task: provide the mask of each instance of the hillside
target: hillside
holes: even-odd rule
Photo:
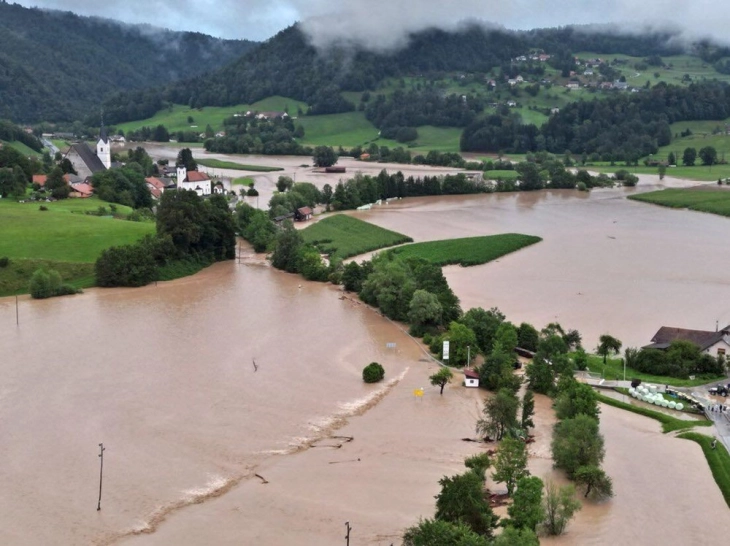
[[[249,104],[274,95],[289,97],[308,104],[312,114],[329,114],[355,110],[357,105],[347,93],[379,89],[390,79],[417,77],[440,79],[447,72],[463,72],[484,76],[492,71],[508,74],[514,58],[535,50],[552,52],[550,65],[559,70],[569,69],[575,51],[600,51],[607,54],[646,55],[669,55],[682,53],[681,49],[669,42],[670,34],[621,35],[597,32],[589,33],[572,27],[515,32],[473,25],[456,32],[447,32],[433,29],[414,34],[406,48],[388,53],[375,53],[362,50],[336,49],[320,52],[310,45],[297,25],[282,31],[259,47],[232,63],[203,77],[195,78],[141,92],[125,93],[108,100],[105,106],[111,124],[152,117],[165,101],[197,107]]]
[[[167,31],[150,26],[123,25],[110,20],[78,16],[69,12],[45,10],[0,2],[0,117],[24,123],[44,121],[72,121],[99,109],[104,98],[121,91],[148,87],[195,76],[224,65],[255,46],[254,41],[222,40],[197,33]]]

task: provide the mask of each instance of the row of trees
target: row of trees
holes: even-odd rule
[[[726,372],[726,362],[724,356],[720,355],[715,357],[701,351],[697,345],[687,341],[677,340],[672,342],[666,350],[626,348],[624,355],[626,366],[642,373],[686,379],[691,375],[713,378],[722,375]]]
[[[237,153],[247,154],[252,153],[274,155],[304,155],[313,153],[310,148],[304,148],[295,140],[304,136],[304,130],[301,125],[295,127],[291,117],[268,119],[259,119],[249,116],[234,116],[224,120],[225,136],[206,139],[204,146],[207,151],[222,153]]]

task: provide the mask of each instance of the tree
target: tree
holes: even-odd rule
[[[509,526],[507,526],[504,530],[491,544],[493,546],[539,546],[539,540],[534,531],[525,528],[519,529]]]
[[[590,386],[583,383],[579,383],[572,375],[568,378],[567,383],[558,396],[555,403],[555,409],[557,418],[561,420],[575,417],[580,414],[585,414],[597,420],[600,412],[597,395],[594,389]]]
[[[563,533],[568,523],[575,513],[581,508],[581,503],[575,498],[575,487],[571,484],[560,487],[556,486],[552,481],[548,480],[545,486],[545,493],[544,502],[546,517],[542,527],[548,535],[556,536]]]
[[[279,176],[279,177],[276,183],[277,190],[282,193],[289,190],[293,187],[294,183],[292,178],[288,176]]]
[[[55,167],[49,174],[46,181],[45,188],[46,190],[51,192],[51,196],[57,199],[64,199],[68,197],[70,193],[70,187],[64,177],[63,170],[59,167]]]
[[[192,190],[179,190],[171,192],[164,192],[161,196],[156,219],[157,233],[162,236],[169,235],[177,249],[184,254],[189,254],[198,247],[203,235],[203,228],[205,221],[205,214],[203,200]]]
[[[522,322],[518,329],[518,338],[517,345],[522,348],[532,351],[536,351],[539,341],[539,332],[532,325]]]
[[[616,354],[621,350],[622,342],[615,338],[607,334],[605,334],[600,336],[599,340],[599,344],[597,349],[597,353],[603,357],[603,362],[605,367],[607,358],[609,354]]]
[[[468,364],[468,357],[476,354],[477,343],[475,334],[470,328],[458,322],[452,321],[449,326],[448,331],[444,334],[444,338],[450,341],[450,347],[449,364],[460,367]]]
[[[582,371],[586,370],[588,365],[588,356],[586,352],[582,347],[578,347],[573,357],[574,364],[576,369]]]
[[[420,289],[415,291],[410,303],[408,317],[414,331],[417,336],[421,331],[422,327],[427,326],[438,326],[441,322],[442,312],[442,308],[437,296],[425,290]]]
[[[599,431],[599,425],[596,419],[587,415],[580,414],[575,417],[563,420],[555,425],[551,447],[555,467],[564,469],[571,479],[578,468],[591,465],[599,466],[605,454],[604,440]]]
[[[500,324],[504,321],[505,317],[497,308],[493,308],[487,311],[481,308],[473,308],[468,310],[460,320],[460,322],[472,330],[475,334],[479,348],[485,354],[491,353],[497,330]]]
[[[276,237],[274,250],[272,254],[271,261],[273,267],[292,273],[299,272],[300,264],[300,252],[304,243],[302,235],[293,225],[288,219],[284,223],[283,228]]]
[[[522,440],[513,438],[505,437],[501,442],[497,450],[497,455],[494,464],[494,470],[492,477],[495,481],[505,483],[507,489],[508,495],[512,495],[518,480],[529,475],[527,468],[527,452],[526,445]]]
[[[463,523],[469,526],[474,533],[491,538],[492,532],[498,520],[485,497],[483,489],[483,482],[476,473],[469,471],[464,474],[451,477],[445,477],[440,480],[441,491],[436,497],[436,519],[454,523]]]
[[[432,386],[440,386],[440,393],[442,396],[444,389],[445,385],[451,381],[453,374],[451,370],[447,367],[441,367],[439,371],[429,377]]]
[[[545,517],[545,509],[543,505],[543,483],[541,479],[535,476],[524,476],[517,480],[516,487],[513,497],[513,502],[508,508],[508,513],[510,517],[508,525],[518,528],[524,528],[535,531],[538,525],[544,521]]]
[[[478,433],[498,441],[502,439],[506,431],[517,426],[517,412],[519,405],[519,401],[514,393],[507,389],[501,389],[496,395],[488,399],[485,404],[483,410],[483,418],[477,421],[476,430]]]
[[[191,171],[196,171],[198,166],[193,157],[192,151],[188,148],[182,148],[178,154],[177,159],[177,164],[185,166],[186,170]]]
[[[534,414],[534,395],[532,390],[527,389],[523,396],[521,418],[521,427],[524,429],[533,428],[534,424],[532,418]]]
[[[699,150],[699,156],[701,159],[704,166],[710,166],[717,163],[717,152],[715,148],[711,146],[706,146]]]
[[[316,167],[329,167],[335,165],[338,160],[338,156],[332,147],[326,146],[318,146],[314,149],[313,156],[313,162]]]
[[[502,322],[498,328],[495,337],[495,343],[501,343],[502,349],[509,353],[513,353],[518,344],[518,330],[509,322]]]
[[[575,484],[585,486],[585,491],[584,498],[588,498],[591,493],[594,498],[605,498],[613,496],[612,481],[610,477],[599,467],[595,465],[587,465],[577,469],[574,476]]]
[[[658,169],[658,173],[660,180],[663,180],[665,176],[667,167],[663,164],[659,164]]]
[[[684,150],[683,157],[683,164],[686,166],[694,166],[696,161],[697,153],[695,148],[689,147]]]
[[[488,453],[482,453],[466,458],[464,462],[465,466],[477,474],[484,482],[485,478],[485,473],[492,463]]]
[[[435,519],[432,520],[426,519],[421,521],[416,525],[407,529],[404,534],[403,539],[403,546],[490,546],[489,541],[485,538],[476,533],[466,524],[459,522],[452,522]]]
[[[383,366],[376,362],[372,362],[365,367],[362,373],[364,383],[373,383],[381,381],[384,377],[385,373]]]
[[[670,152],[668,156],[668,160],[667,161],[668,165],[676,165],[676,157],[674,153],[675,152]]]
[[[555,376],[552,364],[539,352],[533,359],[531,363],[527,365],[526,372],[529,388],[535,392],[543,394],[549,394],[554,390]]]

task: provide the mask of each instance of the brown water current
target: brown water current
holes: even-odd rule
[[[330,287],[273,270],[251,256],[242,263],[221,263],[189,278],[139,289],[88,290],[85,294],[42,301],[20,298],[20,327],[15,326],[15,300],[0,299],[0,545],[81,544],[197,544],[342,545],[345,520],[353,525],[353,544],[398,544],[403,529],[432,514],[440,477],[463,471],[463,458],[487,447],[461,440],[473,436],[485,392],[461,387],[459,376],[440,397],[427,378],[437,368],[399,327]],[[406,200],[358,216],[423,240],[513,231],[543,236],[543,242],[493,263],[473,268],[448,267],[447,276],[466,308],[499,306],[514,322],[529,321],[541,326],[552,319],[580,330],[589,345],[606,330],[630,345],[644,344],[660,324],[702,328],[730,313],[730,294],[719,244],[730,220],[627,202],[624,189],[586,193],[561,192]],[[605,468],[613,478],[617,497],[608,503],[587,503],[562,538],[544,541],[563,545],[709,543],[711,534],[729,527],[730,515],[697,444],[660,434],[657,422],[607,406],[602,408],[601,429],[606,438]],[[536,397],[536,442],[530,446],[532,473],[564,482],[550,460],[550,431],[554,418],[548,398]],[[386,382],[365,386],[360,370],[372,360],[384,364]],[[106,446],[101,511],[97,512],[100,441]],[[420,386],[426,389],[422,399],[413,395]]]

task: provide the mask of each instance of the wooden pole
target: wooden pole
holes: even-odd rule
[[[352,528],[351,527],[348,520],[345,525],[346,525],[347,534],[346,535],[346,546],[349,546],[350,542],[350,532]]]
[[[102,492],[103,468],[103,454],[106,448],[103,447],[103,443],[98,444],[100,448],[100,452],[98,456],[100,459],[100,476],[99,495],[97,509],[98,512],[102,508],[100,507]]]
[[[16,308],[16,326],[19,326],[19,316],[18,301],[18,297],[16,294],[15,298]]]

